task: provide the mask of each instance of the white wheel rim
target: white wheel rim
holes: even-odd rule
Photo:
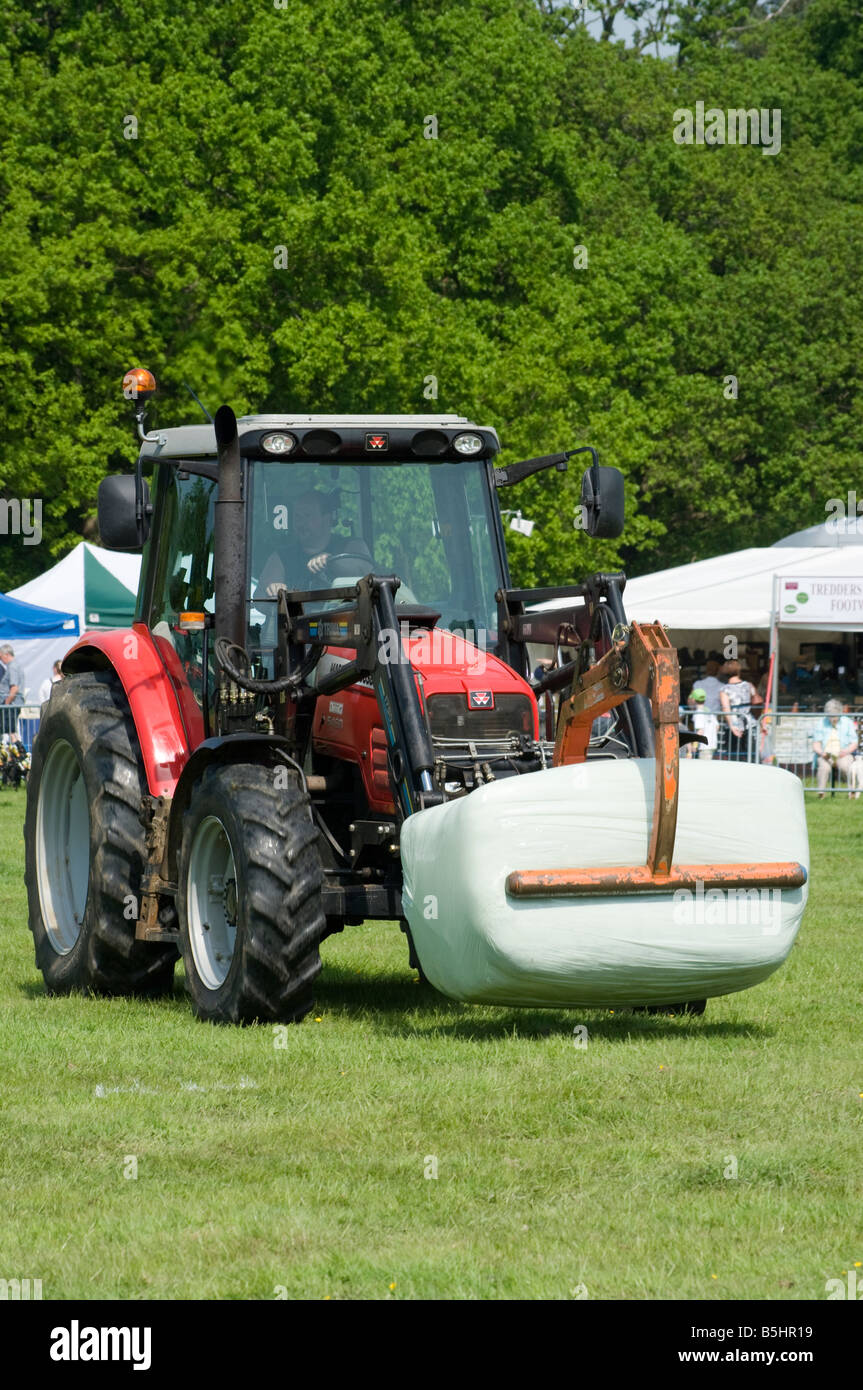
[[[40,781],[36,833],[36,872],[42,918],[51,946],[61,956],[71,952],[79,938],[86,908],[89,878],[90,840],[90,819],[85,783],[78,759],[71,745],[59,739],[48,753]]]
[[[236,867],[230,841],[222,823],[217,817],[210,816],[202,820],[196,829],[190,853],[186,897],[186,912],[189,936],[195,967],[202,982],[207,989],[216,990],[223,984],[230,970],[235,948],[238,912]]]

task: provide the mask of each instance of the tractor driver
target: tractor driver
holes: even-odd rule
[[[256,592],[257,596],[275,598],[282,588],[311,588],[311,576],[327,573],[329,561],[336,555],[349,555],[352,559],[340,559],[336,563],[341,573],[355,575],[365,563],[368,569],[373,568],[372,556],[362,538],[338,536],[332,532],[334,499],[318,491],[308,490],[297,498],[292,510],[292,523],[289,545],[271,553],[263,567]],[[330,574],[326,577],[336,585],[338,577]],[[327,587],[326,580],[320,587]]]

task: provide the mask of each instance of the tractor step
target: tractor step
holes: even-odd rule
[[[139,922],[136,931],[136,939],[144,941],[150,944],[161,943],[171,943],[179,945],[180,941],[180,932],[176,930],[171,930],[148,928]]]

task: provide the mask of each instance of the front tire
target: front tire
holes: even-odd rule
[[[33,745],[25,821],[25,876],[36,959],[50,993],[90,992],[113,995],[156,995],[171,991],[177,951],[173,945],[143,943],[135,939],[135,921],[140,904],[140,884],[147,846],[140,812],[147,790],[136,731],[120,681],[112,670],[72,675],[54,686]]]
[[[321,967],[319,945],[327,930],[322,901],[323,870],[308,798],[299,787],[299,778],[283,769],[288,786],[277,788],[275,769],[252,764],[210,766],[194,788],[185,814],[179,864],[177,899],[187,988],[198,1018],[218,1023],[299,1022],[314,1005],[313,985]]]

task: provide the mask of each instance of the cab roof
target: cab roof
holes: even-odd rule
[[[423,431],[445,435],[451,438],[462,432],[475,431],[482,436],[487,446],[482,452],[483,457],[498,452],[500,445],[496,431],[490,427],[480,427],[466,417],[450,414],[297,414],[261,414],[238,417],[237,424],[241,450],[246,439],[247,451],[257,452],[255,446],[261,435],[268,432],[287,431],[297,434],[300,440],[309,431],[325,430],[343,434],[346,445],[366,432],[392,432],[396,434],[391,453],[404,452],[410,438]],[[141,445],[141,459],[215,457],[217,453],[214,427],[210,422],[186,426],[149,430]],[[295,453],[279,459],[284,462],[304,458],[307,462],[317,450],[305,451],[300,446]],[[350,462],[355,450],[345,448],[343,462]],[[342,450],[327,455],[336,463]],[[433,450],[428,456],[432,459],[440,455]],[[417,457],[426,457],[422,451]]]

